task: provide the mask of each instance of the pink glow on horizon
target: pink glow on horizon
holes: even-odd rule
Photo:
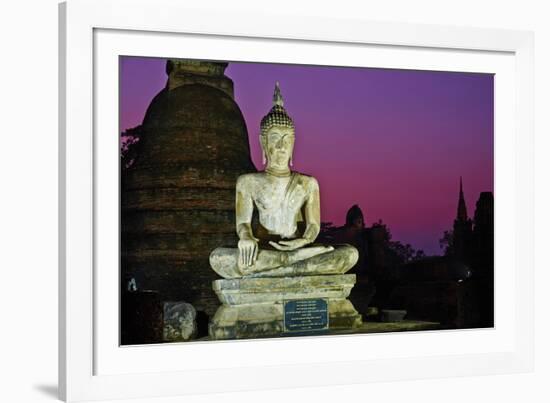
[[[369,225],[381,218],[389,226],[394,238],[431,254],[440,254],[438,241],[444,230],[450,229],[456,214],[459,176],[463,177],[465,194],[469,216],[473,216],[476,201],[481,191],[493,191],[493,76],[484,74],[457,73],[240,63],[231,63],[225,73],[234,80],[235,97],[247,122],[252,158],[257,168],[261,168],[261,157],[258,140],[260,119],[270,109],[274,82],[280,81],[286,109],[296,123],[296,140],[293,169],[316,177],[320,182],[322,221],[342,225],[347,211],[353,204],[359,204]],[[121,58],[121,131],[140,124],[150,100],[165,84],[164,60],[147,58]]]

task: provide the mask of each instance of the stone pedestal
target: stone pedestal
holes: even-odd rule
[[[326,300],[328,304],[329,329],[353,329],[361,326],[362,322],[361,316],[347,298],[356,280],[354,273],[347,275],[330,275],[299,277],[267,278],[248,278],[225,280],[217,280],[213,282],[213,288],[223,305],[219,307],[209,326],[209,335],[212,340],[285,336],[284,321],[284,301],[322,299]]]

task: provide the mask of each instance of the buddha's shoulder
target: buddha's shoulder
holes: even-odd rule
[[[318,182],[316,178],[310,175],[305,174],[297,172],[293,172],[296,176],[298,181],[302,183],[304,185],[309,187],[314,186],[318,186]]]
[[[241,186],[259,181],[264,177],[263,172],[255,172],[253,173],[249,173],[240,175],[237,179],[237,186]]]

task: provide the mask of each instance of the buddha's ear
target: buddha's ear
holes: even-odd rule
[[[292,151],[289,163],[290,166],[293,166],[293,161],[294,145],[295,141],[293,141]],[[292,129],[292,135],[294,138],[295,140],[295,129]]]
[[[265,145],[266,139],[266,137],[265,136],[260,134],[259,139],[260,137],[260,142],[262,153],[262,163],[264,166],[267,162],[265,148],[266,150],[266,143]]]

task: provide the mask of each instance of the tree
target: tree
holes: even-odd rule
[[[373,223],[372,227],[380,229],[384,235],[384,240],[385,242],[389,242],[392,238],[392,235],[389,229],[385,223],[384,224],[380,218],[377,222]]]
[[[382,229],[384,236],[383,236],[385,244],[386,253],[393,265],[397,266],[406,263],[425,258],[426,256],[423,250],[416,250],[409,244],[404,244],[399,241],[393,241],[391,232],[387,225],[380,219],[375,224],[374,222],[373,227]]]
[[[141,126],[129,129],[120,134],[120,149],[121,165],[122,169],[126,169],[132,166],[135,161],[137,154],[137,150],[136,145],[140,140],[140,132]]]
[[[443,236],[439,241],[440,247],[444,251],[444,255],[447,256],[452,255],[454,250],[453,245],[453,230],[445,230]]]
[[[321,232],[328,232],[332,231],[337,228],[336,227],[332,222],[321,222],[320,229]]]

